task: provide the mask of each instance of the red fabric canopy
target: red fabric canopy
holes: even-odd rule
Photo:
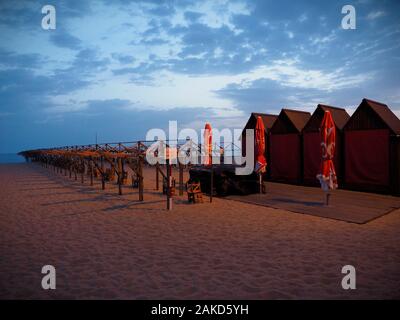
[[[267,164],[265,156],[265,151],[266,147],[265,142],[265,132],[264,134],[265,129],[264,124],[261,117],[259,116],[258,115],[255,131],[255,151],[256,157],[255,172],[260,173],[265,172],[266,170],[266,164]]]
[[[210,124],[208,123],[207,122],[205,126],[204,137],[204,147],[205,153],[204,164],[207,165],[212,165],[212,129]]]
[[[321,124],[321,148],[322,154],[321,169],[321,173],[316,176],[320,181],[322,189],[326,191],[337,188],[337,179],[333,161],[335,153],[336,131],[335,125],[331,115],[330,111],[325,111],[324,117]]]

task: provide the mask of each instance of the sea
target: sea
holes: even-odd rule
[[[21,163],[25,162],[25,159],[17,154],[13,153],[0,153],[0,164],[17,163]]]

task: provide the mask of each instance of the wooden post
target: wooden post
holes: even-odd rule
[[[198,145],[198,152],[199,150],[198,157],[198,163],[196,164],[202,164],[202,147],[200,142]]]
[[[90,168],[90,185],[93,186],[93,169],[94,171],[93,160],[91,159],[89,160]]]
[[[180,196],[183,195],[183,166],[180,162],[179,164],[179,194]]]
[[[214,177],[214,173],[213,168],[211,165],[211,170],[210,175],[211,179],[210,184],[210,203],[212,203],[213,195],[213,189],[214,185],[213,187],[214,183],[213,184]]]
[[[85,165],[85,161],[83,160],[81,160],[81,169],[80,167],[81,171],[81,181],[82,185],[84,183],[84,179]]]
[[[105,182],[104,173],[100,174],[102,175],[102,190],[105,190]]]
[[[123,186],[124,183],[125,170],[125,162],[123,158],[121,160],[121,166],[122,178],[121,182]]]
[[[102,190],[105,190],[105,184],[104,169],[104,164],[103,157],[100,158],[101,164],[101,168],[102,184]]]
[[[123,175],[122,170],[122,160],[121,158],[117,158],[118,181],[118,185],[119,195],[122,195],[122,173]]]
[[[139,156],[138,163],[138,169],[139,187],[139,201],[143,201],[144,199],[144,186],[143,169],[143,158],[140,154]]]
[[[159,164],[157,161],[156,166],[156,190],[159,190]]]
[[[167,179],[167,210],[172,210],[172,204],[171,189],[172,179],[171,172],[171,168],[169,158],[166,159]]]

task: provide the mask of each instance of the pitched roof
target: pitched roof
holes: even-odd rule
[[[261,117],[264,124],[265,131],[269,130],[272,126],[275,121],[278,117],[277,115],[268,114],[262,113],[256,113],[252,112],[242,132],[243,135],[244,131],[244,130],[250,126],[253,126],[253,130],[255,128],[257,117],[259,116]]]
[[[287,109],[282,109],[281,114],[284,113],[289,119],[298,131],[299,132],[301,132],[304,127],[309,119],[310,119],[311,115],[309,112],[295,110]]]
[[[262,113],[252,113],[252,117],[253,116],[257,119],[258,115],[259,116],[261,117],[264,124],[265,130],[266,130],[270,129],[275,121],[278,117],[277,115],[268,114]]]
[[[366,103],[381,119],[395,134],[400,135],[400,120],[390,109],[387,105],[379,102],[364,98],[361,103]]]
[[[335,107],[327,105],[319,104],[318,104],[317,108],[321,108],[325,111],[330,111],[331,114],[334,122],[337,128],[341,130],[347,122],[350,117],[350,116],[344,108]]]

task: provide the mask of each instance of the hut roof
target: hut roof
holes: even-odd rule
[[[317,105],[325,111],[330,111],[331,114],[337,128],[341,130],[345,125],[349,119],[351,117],[350,116],[344,108],[337,107],[320,104]]]
[[[344,108],[335,107],[327,105],[322,104],[318,104],[316,109],[307,123],[303,129],[307,131],[314,130],[318,130],[320,126],[321,122],[318,116],[323,116],[324,111],[330,111],[331,114],[337,129],[342,130],[345,125],[350,117]]]
[[[268,131],[272,126],[275,121],[278,117],[277,115],[268,114],[262,113],[257,113],[253,112],[250,116],[244,128],[244,129],[255,126],[257,118],[259,115],[261,117],[264,124],[265,131]],[[243,131],[242,134],[244,131],[243,129]]]
[[[393,133],[391,134],[400,135],[400,120],[390,109],[387,105],[379,102],[364,98],[358,107],[344,127],[345,130],[349,130],[363,128],[368,128],[372,129],[377,128],[387,128]]]
[[[286,115],[287,117],[294,126],[298,132],[301,132],[304,127],[309,119],[310,119],[311,115],[309,112],[295,110],[287,109],[282,109],[280,114],[279,117],[283,116],[281,115]]]
[[[262,113],[252,113],[252,117],[253,116],[257,119],[258,115],[259,116],[261,117],[264,124],[265,130],[267,130],[271,129],[272,126],[275,121],[278,117],[277,115],[268,114]]]
[[[400,134],[400,121],[398,117],[393,113],[387,105],[379,102],[364,98],[361,102],[368,105],[393,132],[398,135]]]

